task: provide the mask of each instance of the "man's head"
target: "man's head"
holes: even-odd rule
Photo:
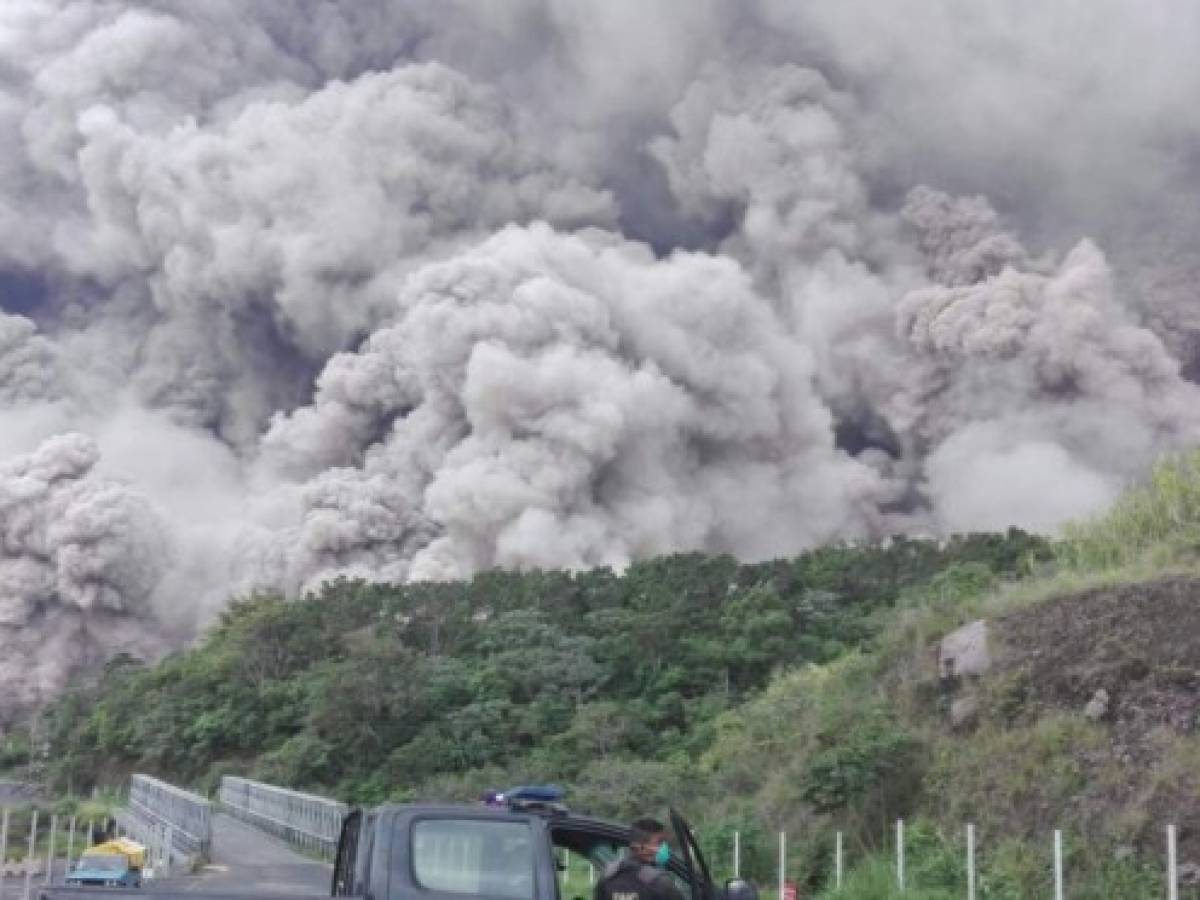
[[[648,865],[654,865],[660,846],[666,842],[668,836],[664,825],[656,819],[646,817],[639,819],[632,823],[630,849],[632,856],[641,862]]]

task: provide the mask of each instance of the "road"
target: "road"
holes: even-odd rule
[[[331,867],[298,854],[281,841],[247,825],[228,815],[219,813],[213,816],[213,863],[196,876],[175,878],[170,881],[171,888],[192,892],[221,892],[329,896],[332,873]]]

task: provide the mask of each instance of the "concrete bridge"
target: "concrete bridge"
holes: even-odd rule
[[[171,884],[199,891],[329,895],[332,872],[331,865],[347,806],[329,799],[235,777],[223,777],[216,802],[143,774],[131,777],[128,806],[116,817],[121,831],[149,847],[158,872],[166,875]],[[184,874],[199,864],[196,874]]]
[[[147,847],[146,869],[154,871],[154,885],[189,891],[324,896],[330,893],[333,860],[347,806],[330,799],[236,777],[223,777],[215,802],[148,775],[136,774],[131,777],[127,805],[116,814],[116,832],[132,838]],[[17,834],[15,810],[36,799],[28,790],[14,792],[7,803],[0,803],[0,900],[32,900],[43,883],[62,884],[69,866],[99,833],[107,831],[106,823],[82,822],[41,813],[22,814],[24,834]],[[24,854],[17,864],[4,864],[11,848]]]

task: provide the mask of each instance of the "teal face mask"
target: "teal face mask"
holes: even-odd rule
[[[654,860],[655,865],[661,868],[665,868],[668,864],[670,859],[670,847],[668,843],[664,841],[659,846],[656,852]]]

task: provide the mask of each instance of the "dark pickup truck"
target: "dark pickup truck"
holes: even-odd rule
[[[331,894],[336,897],[357,897],[374,900],[590,900],[588,881],[579,876],[581,860],[593,865],[597,874],[627,850],[631,834],[625,825],[575,814],[557,804],[513,802],[498,808],[481,805],[386,805],[372,810],[354,810],[345,818],[332,877]],[[670,820],[677,839],[667,868],[687,900],[757,900],[755,889],[743,880],[715,886],[689,826],[674,810]],[[100,888],[112,900],[203,900],[268,899],[262,894],[205,894],[194,890],[199,884],[128,891]],[[55,887],[41,890],[41,900],[77,900],[84,889]],[[575,882],[564,884],[560,874],[574,858]]]

